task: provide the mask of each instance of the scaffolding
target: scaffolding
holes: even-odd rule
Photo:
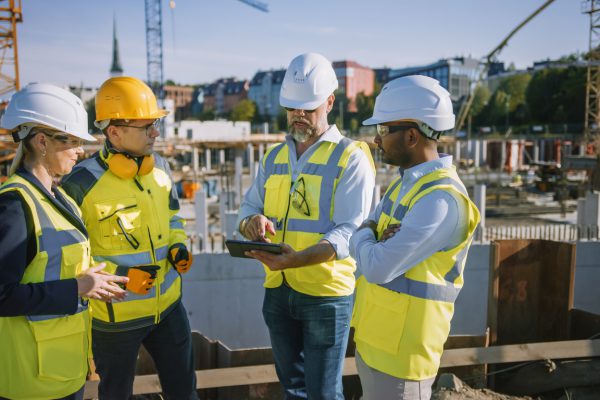
[[[18,54],[17,37],[16,24],[22,22],[22,13],[21,0],[0,0],[0,96],[12,92],[19,90],[20,86],[19,81]]]

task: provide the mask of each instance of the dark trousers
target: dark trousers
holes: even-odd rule
[[[141,343],[154,360],[164,396],[168,399],[180,400],[197,399],[196,390],[196,381],[194,369],[190,326],[184,306],[180,303],[157,325],[121,332],[108,332],[93,330],[92,335],[93,354],[97,372],[101,378],[98,389],[99,398],[109,400],[128,400],[132,394],[136,362]]]
[[[332,297],[318,297],[302,294],[284,284],[277,288],[266,289],[263,307],[263,316],[268,327],[274,356],[277,375],[284,388],[286,399],[343,400],[342,371],[349,333],[349,326],[353,302],[352,296]]]

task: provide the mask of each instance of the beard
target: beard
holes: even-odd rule
[[[296,142],[304,143],[317,134],[317,128],[311,124],[308,120],[301,118],[288,118],[289,133],[290,133]],[[305,123],[306,127],[296,127],[295,122]]]

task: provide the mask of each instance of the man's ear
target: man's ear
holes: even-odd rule
[[[419,132],[417,128],[410,128],[406,133],[405,138],[406,136],[407,146],[412,147],[416,146],[422,138],[422,136],[420,132]]]
[[[110,143],[115,143],[115,141],[119,141],[120,137],[120,132],[119,130],[116,126],[110,125],[105,129],[106,137],[112,142]]]
[[[335,96],[336,95],[332,94],[328,97],[327,101],[327,105],[326,110],[327,114],[331,112],[335,100]]]

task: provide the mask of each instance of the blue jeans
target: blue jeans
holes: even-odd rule
[[[352,296],[332,297],[318,297],[306,295],[298,292],[283,283],[279,288],[266,289],[263,307],[263,315],[270,334],[277,375],[284,389],[286,399],[343,399],[342,376],[343,363],[347,346],[352,308]]]
[[[129,399],[132,394],[136,363],[140,345],[143,344],[155,363],[163,393],[167,399],[185,400],[190,399],[197,399],[196,390],[196,381],[194,368],[190,327],[184,306],[180,302],[159,324],[132,330],[117,332],[106,332],[92,329],[92,343],[94,360],[97,372],[101,378],[98,389],[99,399],[124,400]]]

